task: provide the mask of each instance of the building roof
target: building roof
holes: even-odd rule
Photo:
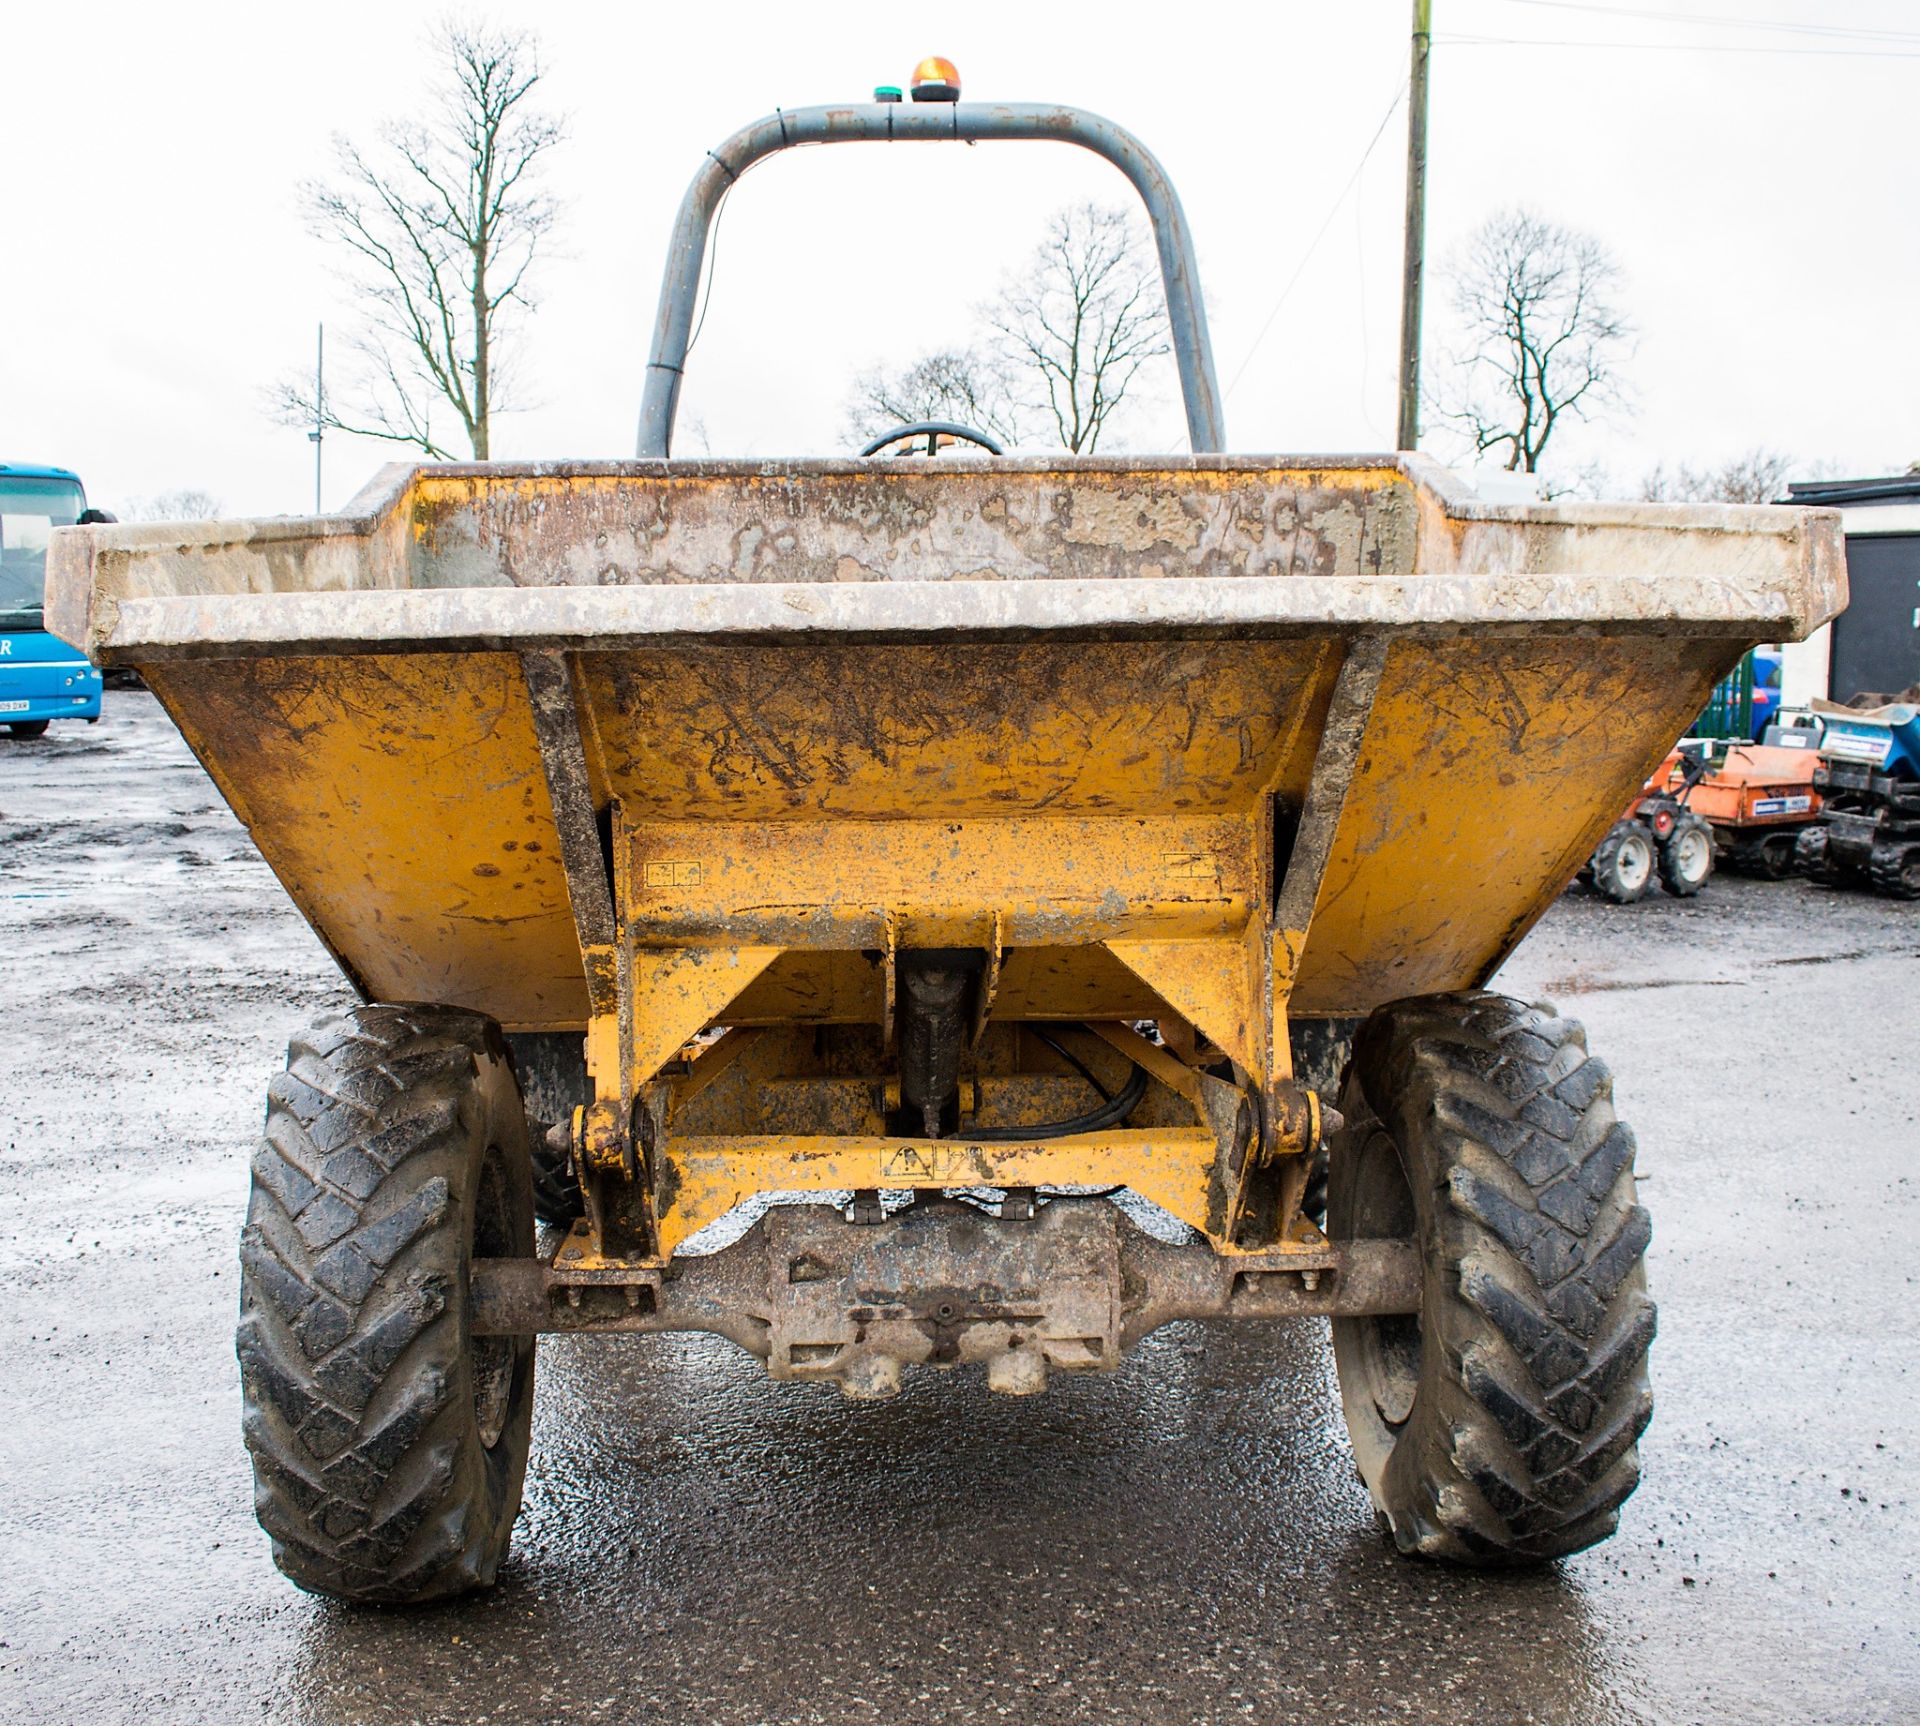
[[[1834,506],[1859,504],[1920,502],[1920,472],[1910,472],[1901,476],[1876,479],[1830,480],[1790,483],[1787,488],[1790,501],[1797,504]]]

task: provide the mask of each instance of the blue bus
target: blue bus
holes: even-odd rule
[[[97,721],[101,714],[102,678],[75,649],[43,629],[44,572],[50,532],[53,527],[112,520],[105,512],[88,509],[80,479],[67,469],[0,462],[0,725],[17,740],[42,738],[54,719]]]

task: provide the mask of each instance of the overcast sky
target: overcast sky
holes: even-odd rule
[[[1385,450],[1393,438],[1405,117],[1399,108],[1354,177],[1407,73],[1406,0],[1275,0],[1256,6],[1079,3],[612,5],[552,0],[489,12],[541,32],[549,105],[571,117],[550,181],[568,207],[519,366],[532,406],[495,424],[497,458],[628,456],[670,216],[704,149],[773,107],[857,98],[935,52],[956,60],[969,98],[1078,103],[1136,130],[1172,173],[1197,236],[1232,449],[1269,452]],[[1436,263],[1489,212],[1514,201],[1604,238],[1627,272],[1623,300],[1639,327],[1633,415],[1566,441],[1566,460],[1599,460],[1626,486],[1656,460],[1715,461],[1761,443],[1856,474],[1897,471],[1920,456],[1920,14],[1910,0],[1687,0],[1683,7],[1535,0],[1436,0],[1429,241]],[[319,320],[342,349],[355,313],[299,219],[297,182],[328,168],[333,133],[364,137],[416,99],[434,6],[335,0],[324,7],[66,4],[10,9],[0,133],[8,168],[0,256],[0,458],[73,466],[105,507],[178,487],[206,489],[236,515],[302,511],[312,503],[311,446],[263,414],[262,388],[309,363]],[[849,376],[967,335],[978,302],[1033,245],[1049,212],[1069,200],[1132,196],[1109,166],[1070,148],[1023,144],[813,150],[776,159],[743,183],[728,209],[709,314],[682,401],[713,454],[838,453]],[[338,436],[327,443],[326,505],[337,508],[392,451]],[[1132,448],[1184,448],[1171,375],[1126,430]],[[1428,317],[1444,337],[1444,303],[1436,287]]]

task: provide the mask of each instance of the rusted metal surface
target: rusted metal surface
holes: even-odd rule
[[[938,1191],[955,1186],[1126,1185],[1199,1228],[1208,1225],[1223,1120],[1231,1131],[1233,1086],[1164,1057],[1127,1121],[1053,1137],[1021,1134],[1015,1128],[1080,1115],[1096,1101],[1087,1080],[1025,1027],[997,1025],[970,1051],[959,1116],[946,1137],[924,1134],[910,1118],[895,1118],[900,1085],[876,1027],[764,1030],[716,1081],[688,1100],[682,1090],[742,1032],[734,1031],[694,1061],[686,1079],[669,1075],[645,1089],[658,1105],[658,1176],[650,1197],[663,1256],[768,1184],[817,1192],[874,1189]],[[1124,1090],[1141,1038],[1123,1026],[1056,1027],[1051,1036],[1116,1096]]]
[[[1131,133],[1098,115],[1059,105],[955,103],[925,105],[865,103],[781,110],[738,131],[706,156],[683,199],[669,248],[640,418],[637,452],[641,457],[669,455],[680,384],[690,344],[708,231],[721,200],[748,167],[789,147],[847,142],[1051,141],[1075,145],[1101,156],[1125,174],[1141,197],[1155,240],[1175,361],[1181,385],[1190,445],[1197,452],[1219,452],[1226,447],[1222,401],[1215,373],[1192,238],[1177,193],[1157,160]]]
[[[1416,1312],[1419,1308],[1421,1271],[1418,1247],[1414,1241],[1356,1241],[1329,1247],[1320,1265],[1278,1257],[1236,1260],[1186,1246],[1174,1246],[1143,1235],[1127,1242],[1126,1265],[1142,1291],[1139,1301],[1128,1308],[1122,1334],[1123,1347],[1129,1347],[1161,1325],[1181,1319],[1268,1319],[1321,1316],[1342,1318]]]
[[[1254,463],[1170,471],[1129,466],[1063,469],[1058,462],[944,458],[914,465],[923,482],[901,489],[897,462],[636,464],[617,474],[526,475],[507,487],[487,475],[431,470],[411,487],[413,587],[833,584],[962,579],[1059,583],[1182,575],[1216,577],[1406,574],[1414,568],[1415,499],[1403,477],[1392,468],[1339,469]]]
[[[1449,641],[1468,631],[1485,641],[1686,636],[1731,644],[1770,638],[1796,640],[1825,618],[1795,594],[1744,583],[1707,589],[1685,616],[1652,584],[1629,577],[1583,578],[1571,595],[1547,595],[1535,583],[1492,577],[1344,580],[1301,577],[1218,582],[1170,578],[1104,581],[1075,587],[984,580],[663,588],[355,593],[330,600],[314,595],[180,596],[123,601],[109,609],[111,634],[81,635],[98,664],[136,668],[182,660],[495,651],[528,647],[591,654],[679,648],[805,646],[825,634],[850,645],[948,642],[972,647],[1044,638],[1079,641],[1300,639],[1390,629],[1405,640]]]
[[[1482,982],[1554,894],[1745,646],[1805,632],[1845,593],[1835,521],[1806,512],[1618,506],[1492,509],[1419,459],[1099,460],[474,466],[392,471],[339,523],[62,529],[50,563],[53,613],[103,660],[142,668],[314,925],[372,996],[474,1007],[517,1032],[582,1033],[591,1094],[576,1147],[597,1260],[658,1269],[700,1228],[760,1192],[1126,1184],[1203,1233],[1224,1262],[1323,1250],[1298,1201],[1325,1117],[1291,1064],[1294,1019],[1352,1019],[1388,999]],[[1051,1137],[1045,1087],[1070,1079],[1018,1026],[1069,1026],[1115,1098],[1135,1066],[1152,1077],[1129,1115]],[[935,1014],[912,994],[940,951],[965,955],[966,985]],[[688,1046],[733,1031],[691,1064]]]
[[[1702,708],[1713,683],[1737,660],[1719,643],[1675,631],[1663,637],[1551,639],[1505,644],[1481,638],[1395,644],[1389,654],[1360,746],[1289,997],[1293,1009],[1312,1016],[1360,1015],[1389,999],[1460,987],[1489,977],[1585,859],[1647,774]]]
[[[57,529],[48,561],[48,627],[110,666],[169,657],[419,650],[433,643],[589,649],[675,640],[778,639],[823,630],[925,639],[958,632],[977,642],[1030,631],[1431,629],[1671,629],[1798,639],[1845,602],[1837,517],[1814,512],[1724,506],[1570,505],[1523,509],[1483,504],[1423,457],[1330,461],[1229,458],[924,461],[904,486],[895,463],[578,463],[385,469],[342,517]]]
[[[932,1191],[955,1187],[1126,1186],[1233,1251],[1311,1252],[1325,1246],[1316,1229],[1278,1216],[1272,1197],[1288,1177],[1276,1166],[1302,1162],[1319,1145],[1327,1118],[1314,1098],[1288,1081],[1276,1082],[1257,1100],[1229,1081],[1188,1065],[1128,1026],[1098,1021],[1037,1035],[1037,1028],[998,1026],[967,1052],[968,1077],[957,1086],[959,1107],[932,1133],[902,1103],[903,1085],[875,1030],[866,1027],[768,1028],[743,1047],[736,1029],[690,1063],[638,1084],[636,1110],[608,1101],[586,1111],[584,1121],[607,1123],[604,1143],[581,1146],[580,1159],[620,1237],[597,1250],[657,1261],[768,1185],[813,1192],[877,1189]],[[636,1154],[622,1154],[618,1132],[632,1118],[645,1143]],[[1251,1234],[1242,1225],[1255,1186],[1264,1207]],[[716,1079],[700,1086],[701,1074],[737,1046],[739,1050]],[[1113,1103],[1103,1109],[1088,1074]]]
[[[1418,1256],[1411,1242],[1360,1242],[1310,1255],[1222,1260],[1200,1241],[1178,1246],[1150,1238],[1104,1200],[1058,1199],[1038,1205],[1026,1221],[988,1216],[957,1201],[935,1199],[864,1225],[822,1206],[775,1206],[736,1242],[711,1254],[681,1257],[667,1270],[592,1262],[579,1229],[552,1261],[478,1261],[471,1274],[475,1333],[710,1331],[765,1360],[773,1377],[831,1381],[856,1398],[892,1395],[907,1365],[982,1365],[994,1390],[1021,1395],[1043,1389],[1051,1372],[1111,1371],[1124,1350],[1163,1324],[1187,1318],[1271,1319],[1411,1312],[1419,1306]]]
[[[617,1010],[615,951],[617,939],[610,872],[600,841],[599,825],[581,730],[577,695],[571,666],[563,654],[530,653],[520,656],[532,718],[554,818],[555,834],[564,868],[592,1012],[605,1013]]]
[[[1292,833],[1274,915],[1276,985],[1284,989],[1296,970],[1353,776],[1353,770],[1386,661],[1388,643],[1382,634],[1367,634],[1353,640],[1342,663],[1320,739],[1307,792]]]
[[[985,972],[985,953],[962,949],[937,954],[921,952],[900,973],[902,989],[899,1005],[899,1105],[906,1111],[908,1132],[936,1139],[952,1128],[946,1117],[950,1109],[957,1118],[960,1107],[960,1062],[973,1015],[971,1000],[977,974]]]

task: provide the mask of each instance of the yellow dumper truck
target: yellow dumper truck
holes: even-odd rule
[[[49,627],[152,687],[364,1003],[294,1037],[254,1158],[238,1348],[260,1519],[296,1583],[353,1601],[418,1601],[491,1582],[522,1496],[539,1334],[717,1331],[785,1379],[883,1398],[913,1369],[964,1367],[1013,1395],[1115,1364],[1165,1322],[1329,1318],[1357,1465],[1402,1549],[1482,1565],[1550,1559],[1605,1537],[1636,1480],[1653,1324],[1630,1136],[1578,1025],[1481,989],[1744,650],[1817,627],[1845,595],[1837,525],[1814,512],[1754,508],[1489,506],[1424,458],[1229,455],[1186,221],[1158,163],[1117,126],[1069,108],[949,102],[788,110],[746,129],[704,158],[674,232],[634,461],[389,467],[338,517],[65,529],[51,557]],[[685,461],[669,447],[708,225],[721,191],[758,157],[802,143],[1058,139],[1106,156],[1138,189],[1156,233],[1193,454],[1183,456]]]

